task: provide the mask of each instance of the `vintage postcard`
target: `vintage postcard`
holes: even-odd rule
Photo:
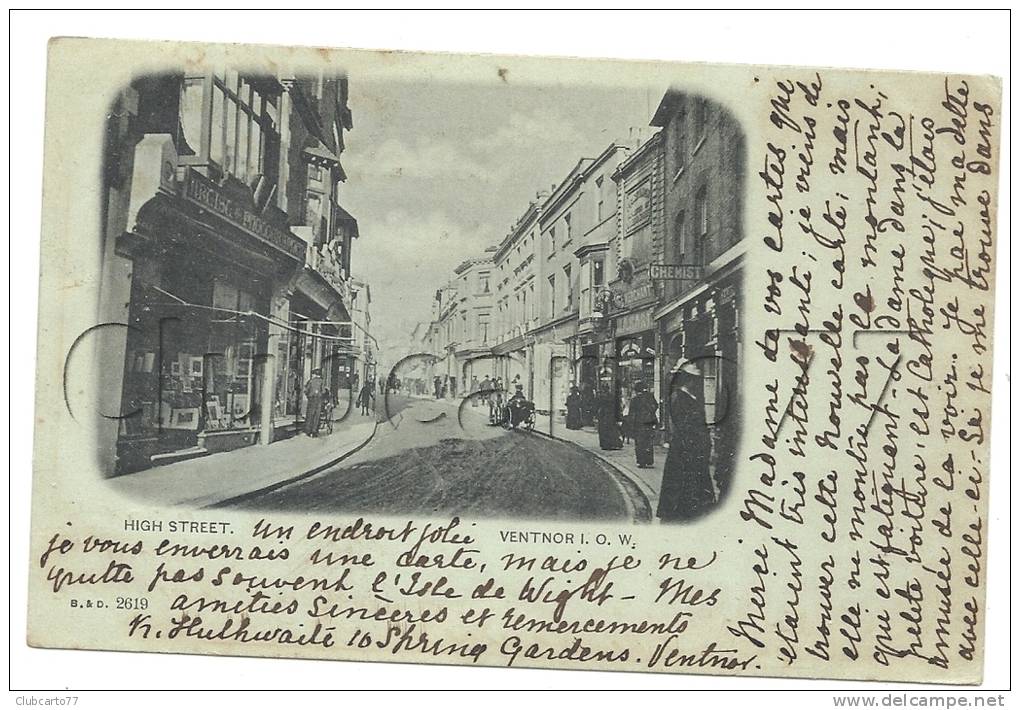
[[[676,673],[978,683],[983,675],[988,501],[989,463],[993,308],[1001,88],[997,77],[758,66],[724,66],[65,39],[49,45],[28,644],[44,647]]]

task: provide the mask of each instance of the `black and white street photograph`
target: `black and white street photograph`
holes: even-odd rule
[[[836,705],[930,705],[943,696],[1001,707],[1008,678],[1009,534],[1008,390],[1009,256],[1008,222],[1009,136],[1008,26],[976,12],[401,10],[21,11],[11,43],[12,140],[11,401],[11,677],[18,706],[78,705],[78,690],[114,696],[149,687],[174,704],[173,692],[224,691],[257,708],[269,690],[410,691],[462,689],[620,689],[703,691],[802,691]]]
[[[99,195],[103,227],[100,338],[102,357],[92,364],[106,413],[97,427],[99,466],[116,492],[149,502],[200,508],[387,515],[470,515],[505,519],[685,523],[711,513],[728,493],[740,442],[745,175],[748,171],[744,132],[725,104],[680,86],[538,84],[500,73],[487,82],[427,82],[335,71],[266,74],[226,65],[139,75],[113,99],[106,121]]]

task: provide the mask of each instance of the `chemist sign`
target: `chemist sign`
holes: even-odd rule
[[[662,264],[654,263],[649,265],[649,277],[654,281],[697,281],[704,279],[704,266],[693,264]]]

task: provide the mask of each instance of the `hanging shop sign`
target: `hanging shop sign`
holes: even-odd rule
[[[649,265],[649,277],[654,281],[698,281],[704,279],[704,268],[702,265],[690,264],[660,264],[654,263]]]
[[[236,200],[225,195],[215,183],[193,169],[189,169],[186,176],[183,194],[186,200],[212,213],[261,242],[297,260],[304,261],[306,248],[305,242],[292,234],[271,224],[254,211]]]

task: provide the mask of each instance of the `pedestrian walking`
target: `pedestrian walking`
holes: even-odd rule
[[[311,375],[304,388],[307,403],[306,403],[305,426],[304,430],[306,435],[312,437],[317,436],[321,419],[322,409],[323,382],[320,368],[312,369]]]
[[[437,400],[441,398],[442,392],[442,380],[440,376],[435,376],[433,384],[434,386],[434,395]]]
[[[630,403],[628,410],[632,434],[635,444],[636,461],[639,468],[651,468],[654,464],[654,453],[653,444],[657,423],[658,402],[648,390],[643,382],[638,382],[635,387],[635,394]]]
[[[610,386],[606,385],[600,395],[597,416],[600,448],[604,450],[622,450],[622,442],[617,399]]]
[[[665,465],[657,515],[662,522],[679,522],[692,520],[706,513],[715,504],[715,492],[709,469],[711,442],[708,428],[706,424],[703,396],[703,383],[699,373],[693,371],[693,366],[673,372],[673,390],[670,403],[670,421],[671,425],[670,446]]]
[[[490,422],[494,424],[499,424],[501,420],[502,407],[503,401],[503,387],[502,378],[497,377],[492,384],[493,391],[490,398],[489,402]]]
[[[374,399],[374,391],[375,383],[371,380],[366,380],[358,395],[357,404],[360,407],[361,415],[368,415],[372,400]]]
[[[566,428],[569,430],[577,430],[582,428],[582,400],[579,388],[572,385],[570,393],[566,399]]]
[[[489,376],[485,376],[479,386],[479,397],[482,403],[488,405],[490,401],[492,386],[492,382]],[[491,407],[490,409],[490,416],[491,414]]]

